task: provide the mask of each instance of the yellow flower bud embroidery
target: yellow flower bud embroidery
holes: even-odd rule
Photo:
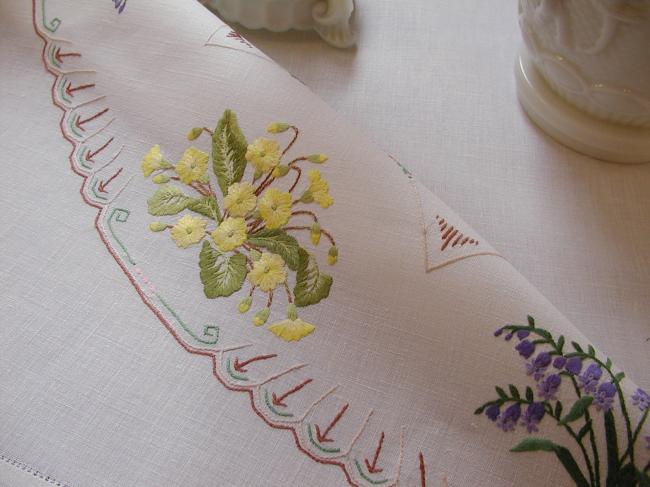
[[[252,285],[259,287],[262,291],[267,292],[273,290],[280,284],[286,282],[287,278],[287,273],[284,260],[279,255],[266,252],[263,252],[259,260],[254,262],[252,268],[248,274],[248,279]]]
[[[270,188],[264,192],[258,203],[258,207],[260,215],[266,224],[267,228],[272,229],[280,228],[288,222],[291,216],[292,201],[291,194],[275,188]]]
[[[231,251],[240,246],[246,241],[247,235],[247,229],[245,221],[243,218],[228,217],[221,222],[217,228],[211,234],[212,238],[222,252],[226,252]]]
[[[183,183],[188,184],[201,178],[207,170],[209,157],[208,154],[193,147],[190,147],[185,151],[175,168],[178,175]]]
[[[185,248],[201,241],[205,235],[206,222],[204,219],[195,217],[189,215],[185,215],[173,226],[170,232],[172,238],[178,247]]]
[[[281,151],[277,142],[273,140],[264,138],[260,138],[255,140],[252,144],[248,145],[247,151],[245,157],[256,169],[263,172],[267,172],[274,168],[279,164],[281,156]]]
[[[224,207],[232,216],[239,217],[244,217],[255,209],[257,201],[252,184],[245,182],[247,183],[235,183],[230,186],[224,199]]]

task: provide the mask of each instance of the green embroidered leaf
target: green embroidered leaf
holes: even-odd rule
[[[193,211],[209,218],[219,223],[221,220],[221,214],[218,205],[217,201],[212,197],[202,196],[202,197],[190,200],[187,206],[187,208]]]
[[[560,424],[565,425],[569,423],[577,420],[582,417],[585,413],[587,409],[591,404],[593,400],[593,396],[586,395],[578,399],[572,406],[568,414],[561,419]]]
[[[548,440],[540,438],[530,437],[524,439],[511,450],[513,452],[530,452],[541,451],[554,452],[564,467],[567,472],[575,482],[577,487],[589,487],[589,483],[582,473],[578,465],[569,450]]]
[[[527,386],[526,389],[526,398],[529,402],[533,402],[534,398],[534,394],[532,388],[529,386]]]
[[[590,487],[590,484],[582,473],[578,465],[569,450],[560,446],[556,446],[555,450],[555,454],[575,483],[577,487]]]
[[[498,395],[501,399],[507,399],[508,397],[504,390],[501,387],[495,386],[495,389]]]
[[[511,450],[511,452],[522,452],[545,451],[555,451],[556,446],[552,441],[545,439],[533,437],[529,437],[524,439],[514,447]]]
[[[295,305],[302,307],[317,303],[328,296],[333,281],[332,277],[321,272],[313,255],[300,248],[299,251],[299,264],[296,275],[296,284],[294,288]]]
[[[610,409],[604,413],[604,422],[606,438],[607,456],[607,480],[606,485],[611,486],[616,485],[614,482],[620,468],[619,459],[618,439],[616,429],[614,416]]]
[[[578,439],[582,439],[591,429],[592,425],[592,419],[589,419],[583,426],[578,433]]]
[[[636,473],[639,487],[650,487],[650,475],[639,470]],[[645,468],[645,472],[646,472],[650,471],[650,461],[649,461]]]
[[[614,383],[619,383],[625,378],[625,374],[624,372],[620,372],[614,376]]]
[[[557,347],[560,353],[562,353],[565,342],[565,338],[562,334],[558,339],[557,343]]]
[[[528,314],[527,319],[528,323],[531,328],[535,328],[535,321],[533,317],[529,315]]]
[[[512,397],[516,399],[520,399],[520,395],[518,389],[513,384],[509,384],[509,390]]]
[[[250,244],[268,249],[270,251],[279,255],[283,258],[289,269],[296,271],[300,264],[300,247],[296,239],[281,229],[263,229],[249,236],[248,241]]]
[[[608,369],[610,369],[612,365],[612,362],[610,358],[607,358],[606,361],[605,367]]]
[[[225,110],[222,117],[219,121],[212,136],[212,147],[213,171],[218,181],[219,186],[223,194],[226,195],[228,187],[232,184],[241,180],[243,176],[246,166],[246,161],[245,156],[248,144],[244,135],[239,127],[235,113],[230,110]]]
[[[556,404],[554,412],[554,414],[556,418],[560,418],[563,410],[563,405],[559,400]]]
[[[200,253],[199,263],[200,271],[200,279],[204,286],[204,292],[207,297],[211,299],[219,297],[223,297],[231,295],[242,287],[247,273],[245,256],[239,254],[229,255],[221,252],[213,247],[205,240]]]
[[[578,352],[583,353],[583,349],[582,348],[577,342],[573,341],[571,343],[574,349]]]
[[[592,357],[595,357],[595,350],[593,346],[592,345],[588,345],[588,355]]]
[[[185,195],[181,189],[170,185],[163,185],[155,192],[153,196],[148,199],[148,210],[149,214],[157,216],[170,215],[174,215],[185,209],[191,200],[191,198]]]

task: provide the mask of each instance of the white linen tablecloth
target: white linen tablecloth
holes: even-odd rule
[[[357,49],[344,51],[328,47],[315,34],[295,32],[278,34],[240,29],[246,37],[407,166],[417,178],[463,216],[476,229],[579,328],[594,340],[642,387],[650,387],[650,164],[630,166],[601,162],[568,149],[547,136],[529,120],[516,100],[514,65],[521,42],[515,1],[501,0],[488,2],[411,0],[398,2],[387,0],[356,0]]]

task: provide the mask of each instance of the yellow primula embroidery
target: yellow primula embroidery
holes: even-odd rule
[[[152,233],[167,233],[179,248],[200,244],[192,258],[198,265],[198,277],[207,300],[239,296],[236,300],[238,313],[249,314],[250,326],[265,327],[281,339],[290,342],[297,341],[314,332],[316,327],[298,318],[298,309],[314,305],[329,297],[333,279],[322,266],[336,263],[338,256],[335,238],[317,207],[307,208],[307,204],[315,203],[325,209],[333,203],[328,184],[318,171],[307,168],[326,163],[329,157],[319,152],[296,154],[301,129],[287,122],[272,122],[266,126],[267,138],[258,138],[249,143],[233,111],[227,109],[212,130],[203,121],[187,132],[187,137],[196,147],[189,145],[175,165],[163,158],[160,145],[154,145],[143,157],[141,163],[142,172],[155,188],[147,203],[148,213],[157,218],[147,226]],[[287,315],[285,320],[270,320],[279,302],[287,304]],[[327,255],[311,250],[325,241],[330,246]],[[175,225],[165,219],[177,215]]]
[[[270,327],[267,328],[277,336],[286,341],[297,341],[310,334],[315,330],[315,326],[306,322],[299,318],[294,319],[286,319],[268,326]]]
[[[160,148],[161,147],[157,144],[151,148],[143,158],[141,162],[141,168],[144,176],[147,177],[151,175],[154,171],[163,168],[163,160]]]
[[[310,182],[308,190],[315,201],[323,208],[327,208],[334,202],[328,191],[329,190],[328,183],[323,179],[322,179],[320,171],[316,170],[310,170],[308,173],[308,177]]]
[[[259,287],[262,291],[267,292],[273,290],[280,284],[284,283],[287,278],[287,273],[284,260],[279,255],[266,252],[263,252],[259,260],[253,263],[252,269],[248,272],[248,279],[252,285]]]
[[[170,233],[172,238],[178,247],[185,248],[201,241],[205,234],[205,230],[207,222],[204,219],[195,217],[188,215],[184,215],[171,229]]]
[[[252,144],[248,145],[245,158],[259,171],[264,172],[269,171],[279,164],[281,157],[281,151],[277,142],[273,140],[264,138],[260,138],[255,140]]]
[[[258,207],[260,215],[266,224],[266,228],[273,229],[280,228],[288,222],[291,216],[292,201],[291,194],[275,188],[270,188],[264,192],[258,203]]]
[[[245,219],[239,218],[228,217],[219,224],[216,230],[213,231],[211,235],[214,241],[222,252],[228,252],[240,246],[246,241],[247,236]]]
[[[193,147],[189,147],[183,154],[175,167],[177,173],[183,183],[188,184],[201,178],[206,172],[208,165],[209,158],[208,154]]]
[[[227,193],[224,199],[224,207],[232,216],[239,217],[243,217],[254,210],[256,206],[257,200],[252,184],[246,182],[244,183],[235,183],[229,186]]]

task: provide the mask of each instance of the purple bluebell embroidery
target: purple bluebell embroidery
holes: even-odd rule
[[[121,14],[125,8],[126,6],[127,0],[113,0],[114,6],[115,8],[118,12],[118,14]]]
[[[579,343],[571,342],[572,350],[565,350],[565,336],[554,337],[548,330],[536,327],[534,318],[529,317],[526,325],[507,325],[495,330],[494,337],[502,337],[508,342],[516,337],[515,351],[525,360],[526,373],[536,384],[535,391],[529,384],[522,393],[513,383],[506,388],[496,387],[497,398],[487,402],[475,410],[475,414],[483,414],[504,432],[516,431],[518,425],[530,434],[538,431],[538,427],[547,416],[553,419],[578,446],[577,452],[582,456],[581,461],[575,460],[573,452],[564,446],[543,438],[527,437],[520,441],[511,451],[516,452],[553,452],[578,487],[650,486],[650,460],[644,460],[641,444],[644,440],[650,450],[650,437],[640,434],[650,412],[650,395],[639,388],[630,399],[642,414],[634,425],[620,383],[626,375],[612,371],[612,360],[599,358],[591,344],[585,350]],[[594,428],[596,420],[604,423],[604,441],[598,439],[601,429]],[[576,396],[572,404],[565,408],[563,402],[571,394]],[[624,444],[619,437],[626,439]],[[617,434],[617,428],[623,431]]]
[[[632,397],[633,403],[636,406],[642,411],[647,410],[650,406],[650,395],[643,390],[639,388],[636,392]]]

